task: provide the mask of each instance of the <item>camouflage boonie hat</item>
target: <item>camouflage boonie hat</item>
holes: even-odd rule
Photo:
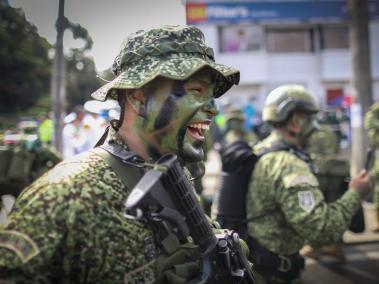
[[[216,84],[214,96],[219,97],[232,87],[233,84],[238,84],[240,75],[238,70],[219,64],[215,64],[213,49],[205,45],[203,33],[197,27],[191,26],[163,26],[163,27],[146,31],[139,31],[129,36],[122,44],[120,51],[113,64],[112,71],[117,77],[90,95],[97,100],[104,101],[109,98],[117,99],[118,89],[135,89],[143,86],[157,77],[160,76],[176,80],[184,80],[188,78],[203,67],[208,66],[216,71]]]

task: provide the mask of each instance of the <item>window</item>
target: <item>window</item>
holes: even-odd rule
[[[263,42],[263,28],[259,26],[249,25],[247,26],[224,26],[220,27],[220,51],[227,53],[241,52],[261,50]]]
[[[308,28],[307,29],[297,28],[267,28],[267,51],[272,52],[311,52],[313,49],[312,33],[312,29]]]
[[[347,49],[349,48],[348,39],[348,30],[347,26],[322,26],[321,29],[321,45],[322,49]]]
[[[344,98],[343,90],[340,88],[328,88],[326,91],[326,99],[327,105],[335,106],[339,106],[343,104]]]

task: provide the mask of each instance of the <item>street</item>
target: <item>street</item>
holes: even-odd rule
[[[359,284],[379,284],[379,241],[373,242],[347,244],[345,247],[346,259],[346,263],[342,265],[336,265],[323,263],[310,259],[306,259],[306,268],[302,275],[302,283],[307,284],[323,284],[327,283],[340,284],[350,284],[354,283]]]

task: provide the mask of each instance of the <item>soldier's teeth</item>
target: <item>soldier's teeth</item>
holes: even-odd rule
[[[204,130],[209,130],[209,126],[208,124],[198,123],[193,123],[195,124],[190,124],[190,128],[191,127]]]

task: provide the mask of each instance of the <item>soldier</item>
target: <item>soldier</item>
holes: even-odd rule
[[[83,283],[183,283],[197,275],[199,255],[196,246],[190,243],[179,248],[173,243],[167,243],[174,248],[172,254],[164,255],[157,247],[151,224],[143,219],[129,219],[124,217],[122,210],[131,189],[123,184],[122,180],[97,151],[91,150],[63,162],[26,189],[17,201],[8,226],[0,234],[0,278],[27,283],[56,283],[60,282]],[[111,98],[117,99],[121,107],[119,123],[110,127],[103,145],[116,157],[112,147],[129,156],[130,169],[142,164],[144,168],[166,153],[177,153],[181,165],[197,162],[202,166],[204,135],[212,118],[217,114],[215,99],[239,82],[239,71],[214,62],[213,50],[205,45],[203,35],[198,28],[185,26],[166,26],[149,31],[140,31],[129,36],[123,43],[119,54],[115,59],[112,69],[117,77],[92,94],[93,98],[102,101]],[[139,178],[131,171],[124,173],[129,180]]]
[[[49,145],[42,142],[38,134],[38,123],[33,120],[24,120],[19,122],[15,133],[9,132],[4,136],[0,150],[0,201],[3,200],[3,205],[0,204],[1,214],[0,223],[6,223],[7,215],[14,202],[14,200],[26,186],[30,184],[45,172],[61,161],[60,155]]]
[[[265,279],[269,283],[294,283],[298,281],[300,271],[303,267],[304,261],[299,255],[299,250],[306,242],[316,246],[337,242],[348,226],[361,201],[370,191],[372,181],[369,173],[363,171],[349,183],[349,189],[342,197],[332,204],[326,204],[316,178],[312,171],[307,157],[301,149],[307,137],[314,127],[314,115],[318,109],[312,97],[301,85],[285,85],[275,89],[267,96],[263,111],[263,120],[269,122],[273,127],[273,131],[269,137],[255,146],[254,151],[258,152],[271,147],[281,145],[285,150],[279,150],[267,153],[258,160],[253,171],[247,195],[246,207],[248,224],[249,244],[250,248],[254,248],[251,255],[256,269]]]
[[[332,127],[326,124],[321,124],[309,135],[304,146],[305,151],[309,154],[312,161],[315,165],[316,171],[316,176],[321,190],[327,203],[334,202],[344,194],[347,188],[347,181],[349,178],[350,164],[348,160],[338,155],[339,151],[339,140]],[[301,255],[318,259],[322,254],[333,256],[336,263],[345,263],[345,257],[341,239],[338,243],[320,248],[313,248],[307,245],[300,251]]]
[[[379,145],[379,102],[377,102],[372,105],[367,113],[366,113],[364,121],[365,128],[367,129],[371,146],[376,150],[375,157],[374,169],[373,169],[375,181],[374,199],[374,203],[376,211],[376,223],[373,229],[374,232],[379,232],[379,160],[377,152]]]
[[[258,140],[255,134],[251,131],[249,132],[244,129],[245,118],[244,114],[241,109],[235,108],[231,108],[225,115],[226,127],[223,140],[225,146],[230,145],[237,141],[243,141],[247,142],[251,146],[255,144]]]

